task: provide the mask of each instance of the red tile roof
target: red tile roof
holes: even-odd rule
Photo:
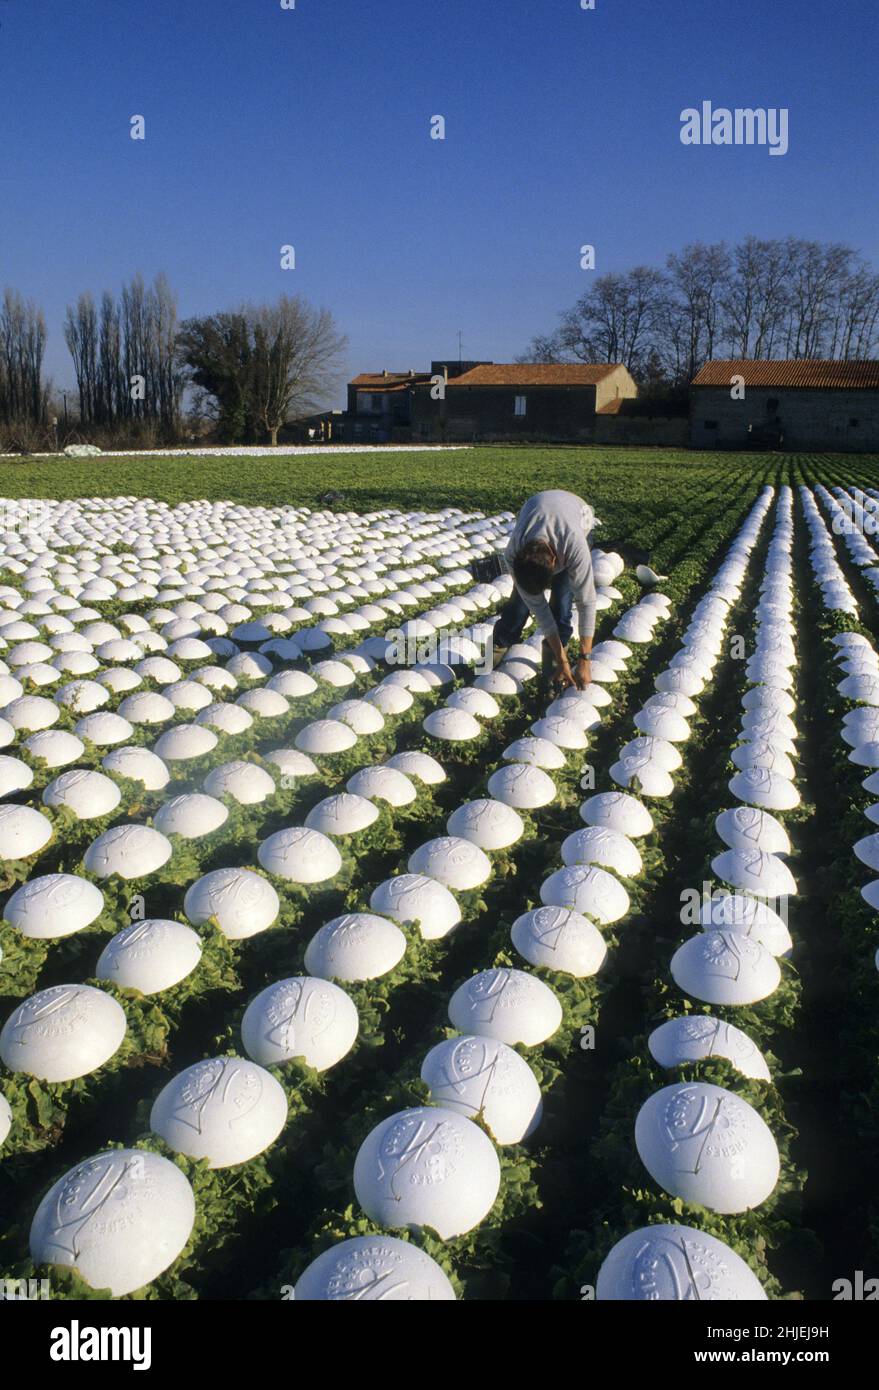
[[[388,372],[387,374],[381,373],[362,373],[350,381],[349,385],[357,389],[380,393],[402,391],[417,383],[432,381],[430,373],[415,373],[411,375],[407,372]]]
[[[561,387],[595,385],[618,368],[619,364],[542,364],[489,364],[478,366],[447,383],[447,388],[492,386],[523,387],[557,386]]]
[[[794,360],[717,360],[706,363],[691,383],[695,386],[730,387],[733,376],[742,376],[747,387],[770,387],[862,389],[879,389],[879,361],[861,360],[842,361],[838,360],[798,359]]]

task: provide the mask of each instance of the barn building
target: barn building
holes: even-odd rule
[[[428,383],[419,384],[414,392],[412,411],[413,440],[530,440],[592,442],[598,412],[612,413],[617,401],[637,397],[637,385],[623,364],[482,364],[455,376],[449,374],[440,393]]]
[[[708,362],[692,381],[690,405],[690,441],[693,448],[806,450],[858,452],[879,452],[879,361],[797,360],[716,360]]]

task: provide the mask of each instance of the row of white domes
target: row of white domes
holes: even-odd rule
[[[848,756],[852,763],[870,770],[861,784],[870,795],[879,795],[879,673],[879,658],[869,637],[855,628],[836,633],[831,640],[842,677],[837,684],[837,691],[855,705],[843,715],[841,737],[850,749]],[[815,492],[820,496],[837,532],[842,534],[856,564],[874,566],[877,557],[860,530],[847,522],[854,512],[843,507],[837,498],[847,496],[842,489],[835,489],[837,497],[817,486]],[[825,522],[810,490],[802,486],[801,498],[813,541],[811,552],[813,569],[820,584],[821,556],[834,549]],[[879,871],[879,837],[870,831],[852,846],[856,857],[874,872]],[[879,911],[879,878],[861,887],[861,895],[870,906]],[[879,824],[879,807],[878,803],[866,808],[864,813],[870,824]],[[863,504],[863,495],[853,490],[851,496],[856,504]],[[857,603],[850,612],[858,619]],[[874,961],[879,969],[879,954],[877,950]],[[832,607],[824,593],[825,606]]]
[[[765,1199],[778,1179],[778,1153],[770,1132],[754,1109],[724,1088],[697,1082],[669,1085],[650,1096],[640,1109],[634,1126],[637,1153],[654,1180],[671,1195],[719,1212],[743,1211]],[[766,1298],[761,1285],[745,1263],[721,1241],[693,1228],[664,1226],[632,1232],[612,1248],[599,1271],[596,1293],[599,1300],[674,1301],[696,1298]],[[694,659],[668,669],[688,672],[687,715],[697,712],[691,697],[701,694],[719,655],[731,604],[739,597],[751,555],[773,495],[764,489],[705,597],[699,602],[684,639],[683,652]],[[714,1054],[727,1057],[746,1074],[769,1077],[763,1057],[743,1032],[708,1015],[682,1015],[659,1026],[648,1036],[648,1049],[660,1066],[669,1070]],[[714,914],[725,906],[731,926],[743,915],[736,907],[754,900],[731,896],[703,907],[702,931],[675,954],[671,973],[688,995],[709,1002],[729,1002],[715,995],[716,942],[727,937],[714,929]],[[733,858],[751,817],[736,811],[719,818]],[[729,1160],[731,1131],[739,1157],[735,1174]],[[667,768],[669,778],[680,764],[680,757]],[[720,869],[735,873],[734,865],[724,862]]]

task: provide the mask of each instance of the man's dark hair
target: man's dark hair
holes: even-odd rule
[[[546,541],[536,540],[528,543],[517,553],[512,563],[513,576],[523,591],[530,594],[538,594],[549,588],[553,580],[553,557],[551,549]]]

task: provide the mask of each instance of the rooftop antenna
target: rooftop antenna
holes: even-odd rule
[[[463,330],[458,330],[459,356],[459,364],[461,364],[463,360]]]

